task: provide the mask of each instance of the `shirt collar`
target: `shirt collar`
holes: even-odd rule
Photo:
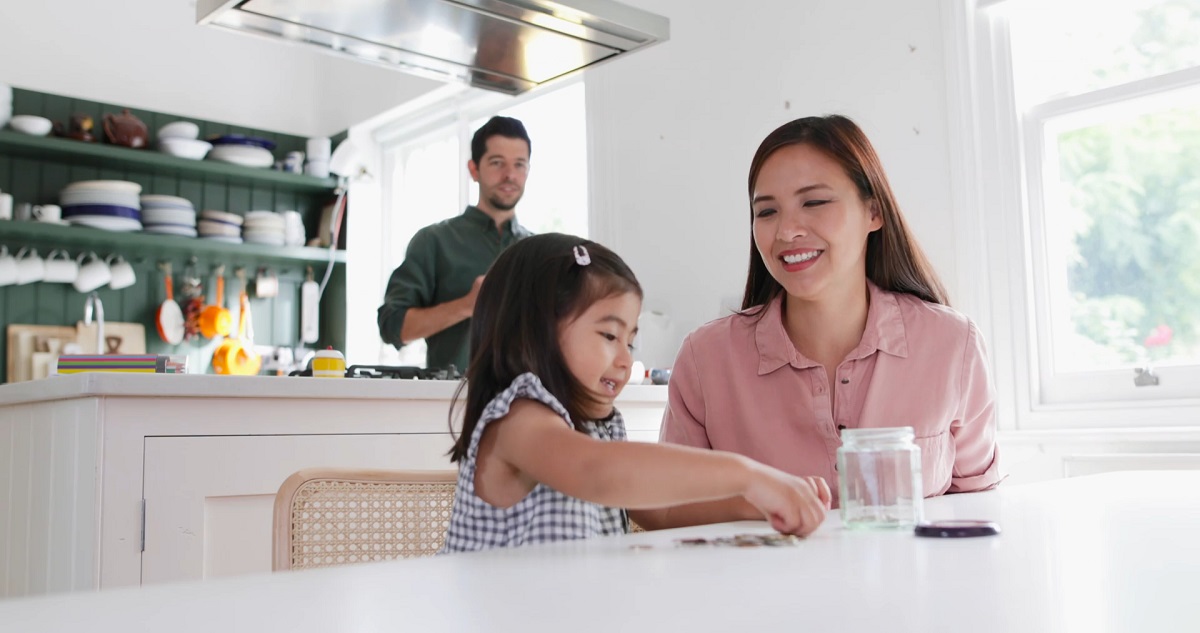
[[[881,351],[899,357],[907,357],[907,342],[903,318],[895,294],[882,290],[868,279],[867,283],[870,299],[867,320],[860,343],[846,358],[852,360],[864,358],[877,351]],[[760,357],[758,373],[764,375],[789,364],[798,369],[814,367],[818,364],[799,353],[795,348],[787,334],[782,321],[782,305],[784,294],[780,293],[767,307],[755,326],[755,341]]]
[[[495,224],[493,219],[487,214],[474,205],[468,205],[463,213],[463,217],[485,230],[495,230]],[[512,218],[501,225],[501,231],[513,235],[520,234],[523,229],[518,223],[515,213]]]

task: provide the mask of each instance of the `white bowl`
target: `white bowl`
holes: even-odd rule
[[[158,137],[160,140],[166,138],[186,139],[193,140],[198,138],[199,132],[199,128],[197,124],[187,121],[174,121],[161,127],[158,132]]]
[[[171,155],[193,160],[200,160],[204,158],[212,148],[211,144],[205,141],[181,138],[165,137],[158,140],[159,151]]]
[[[52,130],[52,122],[48,119],[43,117],[31,115],[15,115],[9,121],[9,126],[16,131],[33,136],[46,136]]]

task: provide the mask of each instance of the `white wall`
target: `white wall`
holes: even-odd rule
[[[196,25],[194,0],[124,0],[118,3],[81,0],[43,0],[22,3],[14,0],[0,3],[0,82],[23,88],[305,136],[326,136],[345,130],[353,124],[442,85],[436,82],[323,54],[316,50]]]
[[[956,278],[949,165],[946,85],[939,0],[826,0],[818,2],[768,0],[740,3],[698,3],[687,0],[626,0],[630,4],[671,18],[670,41],[587,71],[593,166],[593,213],[598,216],[593,234],[626,258],[646,288],[646,308],[666,313],[672,321],[670,355],[688,331],[722,314],[722,299],[739,304],[749,257],[749,217],[746,182],[750,159],[764,135],[788,120],[814,114],[841,113],[857,120],[877,147],[903,210],[954,298],[960,280]],[[646,359],[653,365],[670,364],[672,357]]]

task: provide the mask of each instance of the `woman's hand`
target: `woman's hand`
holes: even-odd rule
[[[767,466],[755,463],[751,478],[743,497],[760,511],[773,528],[781,533],[805,536],[811,533],[822,523],[831,503],[830,489],[822,477],[797,477]]]

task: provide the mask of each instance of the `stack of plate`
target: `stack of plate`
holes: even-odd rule
[[[228,134],[207,139],[214,146],[207,154],[207,159],[250,167],[270,167],[274,165],[274,157],[271,151],[276,145],[271,140],[235,134]]]
[[[137,231],[142,229],[139,194],[142,186],[133,182],[113,180],[97,180],[71,183],[61,190],[60,197],[63,219],[72,224],[112,231]]]
[[[281,214],[266,210],[246,212],[244,227],[242,235],[246,243],[261,244],[279,246],[284,246],[286,241],[285,217]]]
[[[242,231],[243,218],[239,215],[227,212],[214,210],[205,210],[199,213],[198,229],[201,238],[231,243],[243,243],[241,235]]]
[[[142,217],[144,225],[144,231],[148,233],[193,237],[197,237],[196,222],[196,212],[191,202],[184,198],[174,196],[150,194],[141,196]]]

